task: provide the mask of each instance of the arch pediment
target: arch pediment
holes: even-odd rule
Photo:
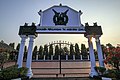
[[[40,22],[38,26],[37,27],[37,32],[47,32],[45,31],[50,32],[58,32],[58,33],[62,32],[66,33],[64,32],[85,32],[84,27],[81,23],[81,19],[80,17],[82,13],[81,11],[77,11],[67,6],[57,5],[59,6],[53,6],[43,11],[40,10],[38,13],[40,16]]]

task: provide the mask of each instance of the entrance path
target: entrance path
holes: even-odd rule
[[[39,80],[47,80],[51,78],[53,78],[50,80],[60,80],[58,79],[62,80],[66,80],[63,78],[66,78],[68,80],[68,78],[72,80],[80,80],[81,78],[83,79],[84,77],[88,77],[89,76],[90,68],[90,61],[82,61],[74,60],[76,61],[70,60],[72,61],[62,61],[61,64],[61,75],[60,72],[60,66],[59,61],[33,61],[32,64],[33,78],[37,80],[37,78],[42,78]],[[16,64],[14,63],[16,62],[10,62],[8,63],[7,63],[3,66],[6,67]],[[26,62],[23,62],[23,66],[27,65],[26,64]],[[87,80],[86,78],[83,80]],[[72,78],[73,76],[75,78]],[[49,78],[47,79],[44,78]],[[70,76],[71,78],[69,78]],[[79,76],[80,78],[78,78]]]

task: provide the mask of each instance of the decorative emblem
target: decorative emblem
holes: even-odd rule
[[[56,11],[53,9],[52,9],[55,14],[53,17],[53,21],[55,24],[56,25],[66,25],[68,22],[68,18],[67,13],[69,10],[69,9],[64,12],[60,12],[62,13]]]

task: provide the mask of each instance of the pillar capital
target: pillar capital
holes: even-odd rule
[[[22,38],[28,38],[28,36],[24,35],[18,35]]]
[[[93,35],[89,35],[85,36],[85,37],[89,39],[93,37]]]
[[[34,39],[38,36],[34,35],[28,35],[29,38],[34,38]]]

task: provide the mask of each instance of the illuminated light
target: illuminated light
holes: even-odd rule
[[[94,44],[95,41],[95,38],[92,37],[91,40]]]

